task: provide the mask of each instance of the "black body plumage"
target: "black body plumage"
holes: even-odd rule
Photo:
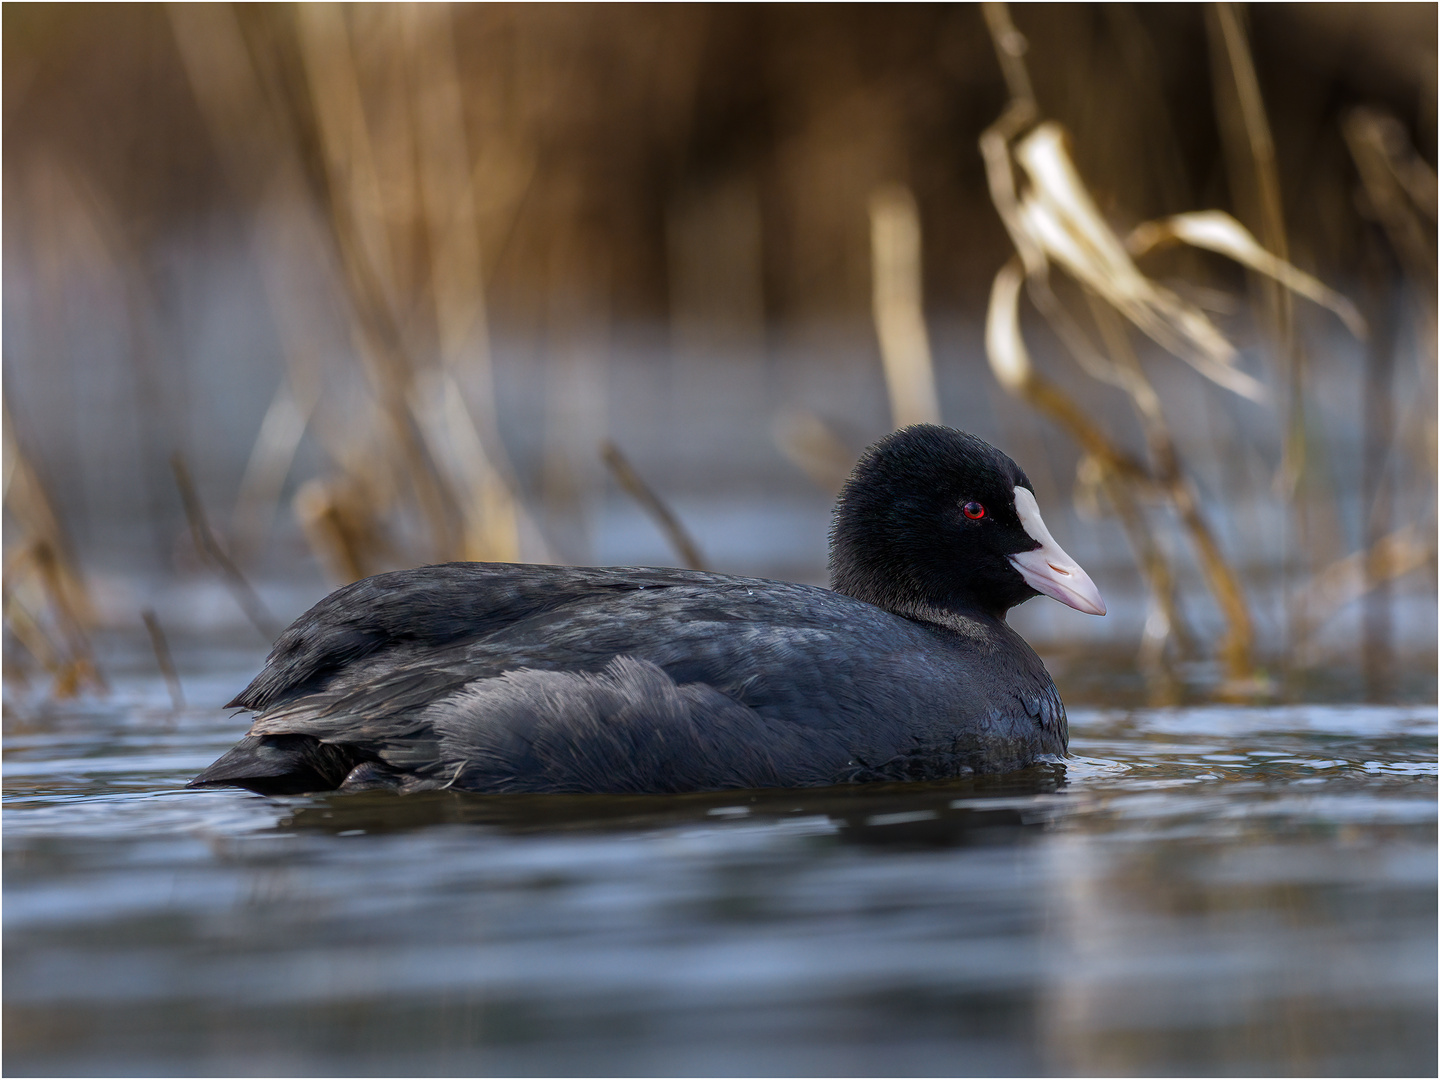
[[[258,677],[229,704],[256,713],[249,735],[191,783],[230,784],[268,793],[385,787],[406,791],[446,788],[490,792],[672,792],[937,778],[1018,768],[1067,748],[1065,709],[1040,659],[1004,621],[1004,609],[1034,593],[1004,562],[1004,548],[1036,545],[1009,527],[1000,504],[1025,477],[1009,459],[977,439],[948,429],[921,427],[898,432],[867,453],[838,503],[832,540],[834,590],[790,583],[664,568],[579,568],[458,562],[383,574],[348,585],[327,596],[282,634]],[[995,506],[988,534],[966,524],[959,507],[981,496]]]

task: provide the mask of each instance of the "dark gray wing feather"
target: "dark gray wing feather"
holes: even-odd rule
[[[453,564],[373,578],[325,599],[282,635],[265,669],[235,703],[258,711],[249,736],[263,740],[300,736],[356,754],[367,778],[383,773],[404,789],[447,786],[488,791],[666,791],[817,784],[846,780],[927,778],[1026,764],[1038,752],[1064,752],[1064,713],[1043,665],[1004,623],[940,628],[902,619],[860,601],[814,587],[680,571]],[[314,749],[297,743],[301,767],[313,771]]]
[[[452,786],[485,791],[661,793],[723,788],[750,788],[826,782],[844,762],[844,748],[834,739],[798,726],[769,724],[755,712],[704,684],[678,684],[651,662],[618,656],[599,673],[523,670],[475,683],[425,709],[423,716],[435,742],[433,748],[413,744],[383,754],[385,762],[415,777],[408,787]]]
[[[359,660],[400,643],[437,646],[498,631],[514,623],[586,597],[703,581],[718,576],[663,568],[565,568],[515,564],[449,563],[376,575],[344,586],[321,600],[279,636],[260,674],[226,706],[261,710],[287,697],[323,686],[328,677]]]

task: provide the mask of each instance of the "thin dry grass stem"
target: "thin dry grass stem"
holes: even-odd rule
[[[1286,412],[1281,461],[1274,478],[1275,491],[1286,500],[1291,511],[1293,538],[1283,546],[1286,556],[1282,579],[1292,651],[1303,654],[1313,625],[1300,602],[1304,592],[1292,589],[1297,578],[1327,561],[1332,538],[1341,535],[1334,493],[1322,490],[1319,473],[1309,458],[1311,449],[1306,412],[1306,358],[1295,334],[1293,294],[1273,277],[1251,275],[1262,301],[1264,316],[1286,390]],[[1247,217],[1258,223],[1262,244],[1280,260],[1288,261],[1288,246],[1273,138],[1252,56],[1241,5],[1221,1],[1206,8],[1217,111],[1233,197],[1238,206],[1248,205]],[[1328,519],[1322,527],[1316,519],[1323,512]]]
[[[4,465],[3,504],[17,537],[5,552],[0,602],[6,631],[51,677],[50,692],[57,697],[70,697],[86,689],[103,692],[108,688],[97,666],[89,636],[93,616],[88,590],[72,557],[61,526],[43,482],[20,447],[6,405],[3,410]],[[6,665],[6,675],[23,672],[23,668]]]
[[[1268,399],[1263,384],[1237,367],[1239,352],[1199,306],[1144,274],[1133,260],[1161,243],[1177,241],[1224,254],[1250,268],[1272,288],[1267,303],[1290,389],[1286,461],[1303,462],[1303,361],[1295,347],[1290,297],[1295,293],[1332,309],[1358,337],[1366,325],[1352,302],[1288,263],[1273,147],[1246,41],[1235,8],[1221,3],[1212,14],[1217,56],[1224,55],[1236,102],[1225,118],[1251,161],[1265,244],[1256,241],[1234,218],[1217,211],[1179,215],[1138,227],[1123,244],[1104,219],[1070,158],[1066,133],[1055,122],[1041,122],[1023,59],[1025,48],[1004,4],[985,4],[985,14],[1013,100],[980,139],[992,199],[1018,253],[996,276],[987,317],[987,354],[1000,384],[1058,420],[1090,454],[1091,487],[1104,490],[1123,523],[1150,588],[1172,591],[1174,579],[1139,507],[1147,493],[1159,492],[1176,511],[1228,629],[1219,651],[1236,686],[1249,680],[1254,633],[1241,579],[1219,547],[1178,457],[1160,402],[1129,344],[1126,322],[1218,385],[1259,403]],[[1097,425],[1033,367],[1020,334],[1018,302],[1021,285],[1085,373],[1128,394],[1145,431],[1150,466],[1126,458]],[[1052,264],[1082,286],[1104,345],[1098,348],[1050,286]],[[1174,623],[1174,605],[1157,597],[1155,610],[1161,623]],[[1027,184],[1019,186],[1014,163],[1022,168]]]
[[[406,348],[399,305],[398,272],[381,212],[387,205],[381,185],[344,10],[328,5],[301,5],[294,12],[324,165],[331,224],[357,330],[357,345],[398,466],[406,479],[404,490],[414,501],[429,534],[428,559],[443,560],[459,549],[459,511],[430,454],[411,408],[414,359]]]
[[[983,2],[980,7],[995,46],[1002,73],[1006,83],[1009,100],[1006,112],[1028,110],[1029,115],[1022,119],[1018,115],[1008,121],[1002,132],[1007,139],[1018,133],[1019,128],[1010,125],[1027,123],[1037,112],[1033,88],[1024,56],[1028,50],[1028,41],[1013,24],[1007,2]]]
[[[1173,638],[1184,652],[1194,647],[1179,611],[1175,576],[1171,564],[1145,517],[1141,502],[1155,487],[1148,469],[1116,446],[1100,426],[1057,387],[1034,369],[1019,333],[1018,302],[1024,271],[1017,255],[1002,269],[993,286],[987,322],[987,353],[997,377],[1006,389],[1057,421],[1085,451],[1076,468],[1081,490],[1101,492],[1120,522],[1150,596],[1152,609],[1145,626],[1138,662],[1156,677],[1161,677],[1167,641]]]
[[[1012,140],[1036,120],[1038,111],[1024,56],[1029,43],[1014,26],[1006,3],[988,0],[980,5],[1009,91],[1009,102],[999,118],[982,133],[979,145],[986,167],[988,188],[997,211],[1022,261],[1027,275],[1038,277],[1046,273],[1047,261],[1023,225],[1009,146]]]
[[[278,387],[255,439],[231,518],[234,558],[243,565],[256,558],[270,531],[285,480],[320,399],[322,381],[305,328],[313,317],[296,297],[284,268],[297,246],[311,254],[316,246],[309,235],[296,236],[294,212],[310,200],[293,123],[252,59],[231,4],[186,5],[165,8],[193,92],[230,180],[255,209],[254,243],[263,286],[272,309],[288,369],[286,380]]]
[[[772,434],[777,446],[786,457],[806,474],[816,486],[832,495],[838,493],[854,463],[856,455],[822,418],[810,411],[797,409],[779,412],[772,421]]]
[[[1410,145],[1402,126],[1394,118],[1370,109],[1357,109],[1348,114],[1343,124],[1344,134],[1361,179],[1367,209],[1383,227],[1403,271],[1413,284],[1412,292],[1417,303],[1426,373],[1433,380],[1436,361],[1437,327],[1437,284],[1435,230],[1436,175]],[[1433,470],[1435,456],[1433,452],[1427,455]]]
[[[1432,532],[1427,532],[1412,524],[1408,524],[1382,538],[1368,549],[1356,552],[1334,563],[1312,576],[1304,588],[1306,610],[1312,612],[1317,621],[1322,621],[1346,605],[1359,599],[1378,584],[1391,582],[1415,571],[1433,566],[1435,554]]]
[[[1189,536],[1206,581],[1225,618],[1228,633],[1218,649],[1232,671],[1243,671],[1252,650],[1255,634],[1239,575],[1225,558],[1200,508],[1195,489],[1181,464],[1159,397],[1145,374],[1129,342],[1124,325],[1114,309],[1087,292],[1091,309],[1111,357],[1125,376],[1126,386],[1144,433],[1156,483],[1164,490]]]
[[[1053,122],[1040,122],[1024,60],[1024,44],[1003,4],[984,4],[985,16],[1013,99],[980,139],[992,198],[1018,254],[995,277],[986,324],[986,352],[1000,384],[1058,421],[1087,452],[1080,474],[1114,506],[1152,595],[1153,634],[1146,635],[1146,649],[1155,653],[1179,618],[1174,599],[1175,577],[1140,508],[1147,495],[1159,494],[1173,506],[1227,627],[1219,652],[1235,686],[1248,683],[1255,634],[1241,578],[1221,550],[1178,455],[1158,396],[1129,344],[1128,323],[1219,386],[1259,403],[1268,398],[1260,382],[1237,368],[1238,352],[1199,306],[1143,274],[1134,260],[1162,243],[1180,242],[1235,258],[1267,283],[1267,307],[1289,386],[1286,455],[1296,481],[1303,461],[1303,358],[1296,349],[1291,296],[1297,294],[1330,308],[1356,336],[1365,336],[1365,324],[1354,304],[1288,262],[1273,147],[1243,29],[1233,6],[1221,4],[1211,14],[1217,60],[1233,81],[1233,106],[1222,118],[1254,169],[1243,190],[1254,189],[1265,242],[1259,243],[1232,216],[1219,212],[1186,213],[1140,226],[1123,243],[1102,217],[1068,152],[1066,132]],[[1124,455],[1094,421],[1034,369],[1019,330],[1021,285],[1084,373],[1127,394],[1145,433],[1149,466]],[[1081,285],[1103,342],[1098,348],[1050,285],[1053,264]],[[1304,535],[1309,509],[1297,506]],[[1016,162],[1024,173],[1025,187],[1017,183]],[[1292,607],[1292,628],[1304,628]]]
[[[1164,93],[1165,75],[1154,41],[1139,16],[1135,4],[1121,2],[1101,5],[1109,33],[1115,40],[1121,60],[1136,98],[1135,105],[1146,134],[1142,151],[1147,157],[1163,205],[1167,207],[1190,206],[1194,201],[1181,146],[1172,115],[1166,106]]]
[[[607,439],[601,442],[600,451],[604,463],[617,484],[630,495],[655,522],[686,567],[698,570],[706,569],[705,561],[696,543],[675,514],[641,477],[615,443]]]
[[[1174,577],[1139,505],[1142,492],[1158,489],[1172,502],[1188,530],[1230,630],[1220,649],[1232,679],[1249,677],[1253,630],[1238,582],[1195,510],[1195,501],[1179,467],[1157,398],[1126,344],[1120,357],[1096,349],[1050,288],[1049,269],[1053,262],[1077,280],[1097,305],[1117,311],[1151,338],[1219,384],[1258,401],[1264,394],[1257,381],[1235,368],[1236,352],[1200,309],[1147,278],[1100,215],[1069,157],[1062,128],[1050,121],[1022,134],[1037,112],[1022,58],[1024,48],[1003,4],[989,4],[985,13],[1008,84],[1018,96],[980,140],[993,200],[1018,253],[996,276],[987,317],[986,343],[992,369],[1005,388],[1058,420],[1089,453],[1087,467],[1118,513],[1152,595],[1152,634],[1142,654],[1158,658],[1173,627],[1180,625],[1174,597]],[[1074,357],[1091,376],[1125,390],[1140,414],[1152,453],[1164,457],[1153,471],[1119,451],[1096,422],[1033,368],[1019,328],[1019,294],[1022,283]],[[1012,160],[1020,162],[1030,184],[1023,194],[1018,190]],[[1114,339],[1114,326],[1100,325]]]
[[[923,283],[920,224],[917,205],[908,187],[890,183],[872,192],[869,205],[872,257],[872,304],[894,427],[898,428],[917,423],[940,423],[940,412],[931,351],[923,314]]]
[[[1230,108],[1228,101],[1220,107],[1222,125],[1228,128],[1234,141],[1243,140],[1248,154],[1242,155],[1231,148],[1232,181],[1240,192],[1253,189],[1265,247],[1281,260],[1288,261],[1288,238],[1285,226],[1274,143],[1239,4],[1219,1],[1210,9],[1223,47],[1215,53],[1224,57],[1223,70],[1228,70],[1230,80],[1220,79],[1221,84],[1233,87],[1235,106]],[[1273,289],[1271,302],[1280,312],[1280,305],[1289,303],[1283,291]],[[1249,168],[1241,164],[1248,155]]]
[[[448,7],[403,8],[411,83],[415,87],[414,114],[425,223],[431,260],[430,293],[433,298],[440,362],[439,410],[427,414],[426,432],[444,432],[450,467],[465,518],[464,556],[477,560],[513,561],[519,558],[520,510],[502,453],[486,446],[481,432],[497,429],[480,249],[475,178],[467,147],[461,90],[452,48]],[[479,409],[482,425],[476,425],[458,383],[461,373],[468,373],[480,390]]]
[[[1239,353],[1200,309],[1144,275],[1099,212],[1068,154],[1066,134],[1058,124],[1046,121],[1014,145],[1013,152],[1031,184],[1019,201],[1019,225],[1040,249],[1047,263],[1058,265],[1082,285],[1101,296],[1156,343],[1187,362],[1212,381],[1256,402],[1266,400],[1265,390],[1257,380],[1235,368]]]
[[[481,387],[481,414],[485,429],[493,432],[495,424],[473,186],[458,78],[451,53],[446,9],[401,9],[363,21],[307,11],[298,20],[327,168],[334,228],[380,402],[401,452],[408,484],[430,528],[436,558],[518,559],[521,511],[502,451],[476,426],[458,382],[463,370]],[[376,94],[394,113],[375,122],[362,99],[357,53],[394,29],[385,20],[398,17],[404,68]],[[438,371],[419,362],[420,347],[411,343],[426,284],[433,299]],[[400,253],[413,253],[419,235],[430,255],[429,273],[412,268]],[[377,210],[389,207],[388,222]]]
[[[249,456],[232,516],[232,542],[237,563],[246,564],[255,558],[271,528],[285,480],[289,473],[314,406],[313,399],[302,404],[293,392],[290,380],[285,380],[278,388],[267,410]]]
[[[1195,644],[1184,631],[1172,562],[1146,522],[1132,487],[1088,454],[1077,467],[1077,480],[1098,485],[1117,513],[1151,598],[1151,608],[1140,639],[1139,665],[1153,673],[1164,666],[1166,645],[1173,637],[1185,653]],[[1110,354],[1120,362],[1113,365],[1114,380],[1130,397],[1156,462],[1156,448],[1174,462],[1174,450],[1158,396],[1141,369],[1116,313],[1088,291],[1086,297]],[[1174,484],[1175,478],[1161,474],[1160,484]]]
[[[1128,482],[1146,484],[1151,481],[1150,472],[1143,464],[1116,446],[1099,423],[1082,410],[1065,392],[1035,369],[1019,331],[1019,295],[1026,276],[1018,256],[1011,259],[997,275],[992,288],[986,323],[986,349],[993,373],[1004,388],[1052,417],[1108,472],[1116,473]]]
[[[1253,218],[1259,221],[1263,246],[1282,262],[1288,262],[1288,237],[1285,227],[1274,144],[1239,4],[1218,2],[1206,9],[1219,117],[1234,198],[1239,203],[1250,202]],[[1304,467],[1303,358],[1296,347],[1291,295],[1272,277],[1259,281],[1270,330],[1290,388],[1289,415],[1284,461],[1279,477],[1293,496]]]
[[[1163,220],[1143,223],[1135,228],[1125,240],[1126,248],[1138,258],[1168,243],[1179,242],[1221,254],[1272,280],[1290,291],[1334,312],[1356,338],[1363,340],[1369,335],[1366,323],[1355,304],[1346,297],[1264,249],[1238,221],[1222,211],[1201,211],[1175,215]]]
[[[327,479],[312,478],[300,486],[293,499],[294,511],[305,537],[333,580],[344,584],[377,573],[394,558],[395,552],[377,508],[387,500],[362,479],[343,470]]]
[[[158,666],[166,683],[171,699],[173,708],[177,713],[185,707],[183,690],[166,636],[155,611],[151,608],[144,608],[141,613],[143,622],[146,628]]]
[[[1379,335],[1373,344],[1367,391],[1366,489],[1372,493],[1365,529],[1365,549],[1332,563],[1315,576],[1308,588],[1307,607],[1321,621],[1360,596],[1368,597],[1365,650],[1367,675],[1378,685],[1389,663],[1389,624],[1386,593],[1391,582],[1414,569],[1428,568],[1433,575],[1436,555],[1433,500],[1422,513],[1423,526],[1410,525],[1391,531],[1396,450],[1407,452],[1433,493],[1436,467],[1436,426],[1434,409],[1437,340],[1436,261],[1435,241],[1436,185],[1435,172],[1416,154],[1399,122],[1377,110],[1353,109],[1343,120],[1342,129],[1361,180],[1364,209],[1380,226],[1410,287],[1405,290],[1415,309],[1420,385],[1396,424],[1391,396],[1394,335]],[[1372,287],[1375,305],[1387,313],[1395,310],[1395,282],[1390,275],[1372,267],[1379,278]]]
[[[1171,560],[1145,520],[1143,506],[1137,501],[1135,487],[1119,479],[1096,458],[1086,453],[1077,464],[1077,484],[1102,496],[1115,513],[1127,538],[1148,593],[1150,608],[1144,626],[1137,661],[1142,670],[1155,677],[1166,668],[1167,649],[1172,641],[1183,656],[1195,650],[1194,639],[1186,627],[1179,604],[1178,587]]]
[[[251,555],[262,540],[300,438],[310,422],[340,474],[305,489],[295,506],[318,553],[333,571],[367,566],[396,539],[421,543],[406,561],[463,558],[517,560],[521,522],[528,522],[497,435],[479,248],[477,208],[485,158],[471,162],[447,7],[349,9],[309,4],[272,20],[274,31],[293,35],[301,62],[298,84],[252,54],[232,9],[219,5],[170,13],[195,91],[225,159],[246,182],[267,239],[261,261],[278,316],[292,306],[279,265],[292,247],[268,220],[280,221],[292,206],[317,206],[323,216],[316,239],[330,242],[341,291],[347,296],[354,344],[379,423],[323,423],[324,404],[307,343],[288,326],[289,388],[280,388],[257,438],[237,509],[241,551]],[[411,509],[423,526],[421,534],[400,526]],[[308,178],[310,161],[320,162],[318,198]],[[360,495],[381,501],[362,506]]]
[[[267,641],[273,640],[280,628],[242,572],[222,546],[213,532],[183,456],[177,451],[171,458],[171,466],[195,548],[203,560],[216,570],[247,618]]]

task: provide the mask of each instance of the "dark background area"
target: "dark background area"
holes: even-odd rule
[[[741,178],[756,188],[764,235],[764,310],[770,320],[867,314],[869,299],[868,232],[860,208],[876,183],[899,179],[913,187],[926,226],[926,300],[934,311],[978,311],[1009,244],[989,202],[976,141],[1004,106],[1007,92],[975,5],[493,5],[456,8],[455,47],[476,127],[489,126],[533,159],[534,177],[500,245],[487,248],[487,289],[495,319],[525,326],[553,289],[572,289],[601,298],[617,318],[662,319],[667,315],[666,214],[678,199]],[[35,160],[57,159],[101,189],[140,253],[223,212],[245,209],[216,154],[160,5],[8,4],[4,15],[7,214],[17,214]],[[1016,26],[1028,36],[1037,96],[1044,110],[1075,133],[1077,161],[1104,208],[1125,224],[1200,207],[1230,206],[1200,4],[1032,4],[1015,9]],[[1365,221],[1355,212],[1352,171],[1337,120],[1355,102],[1381,104],[1404,123],[1427,161],[1435,155],[1435,9],[1427,4],[1266,4],[1248,9],[1256,66],[1274,130],[1295,261],[1324,277],[1344,273],[1360,257]],[[248,38],[267,53],[287,84],[302,84],[283,5],[256,4],[237,10]],[[556,258],[557,244],[587,248],[587,258]],[[303,94],[293,107],[305,124]]]

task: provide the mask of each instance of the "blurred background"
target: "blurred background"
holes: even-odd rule
[[[1099,670],[1132,672],[1151,697],[1206,692],[1433,699],[1435,678],[1436,8],[1429,4],[625,5],[10,5],[4,6],[5,675],[52,693],[103,687],[107,633],[147,639],[170,677],[167,640],[242,639],[252,650],[335,585],[378,570],[452,559],[675,565],[823,583],[830,502],[859,450],[902,422],[936,419],[993,441],[1028,470],[1052,531],[1100,584],[1112,611],[1103,621],[1037,602],[1012,614],[1067,691]]]
[[[1436,6],[1432,4],[487,5],[6,4],[3,21],[5,1071],[18,1075],[1434,1075],[1436,1068]],[[1049,665],[1070,711],[1071,753],[1063,764],[941,783],[666,797],[262,796],[182,786],[244,729],[225,709],[283,626],[344,580],[446,558],[691,566],[824,584],[830,505],[860,450],[897,426],[924,419],[974,431],[1025,467],[1052,533],[1100,585],[1111,614],[1096,619],[1039,598],[1009,616]]]

